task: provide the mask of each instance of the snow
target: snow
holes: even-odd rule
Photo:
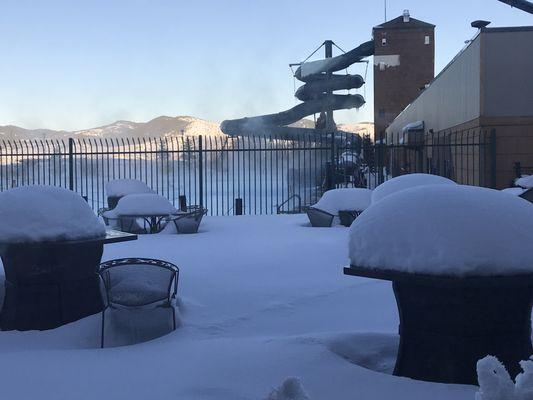
[[[476,393],[475,400],[533,400],[533,360],[526,360],[520,362],[523,372],[517,375],[514,383],[503,364],[495,356],[488,356],[478,361],[477,366],[478,381],[480,388]]]
[[[524,193],[527,189],[526,189],[519,187],[512,187],[510,188],[502,189],[502,192],[504,192],[512,195],[519,196]]]
[[[171,333],[171,314],[167,308],[134,312],[119,310],[106,312],[106,349],[99,349],[101,315],[95,315],[50,331],[0,332],[0,375],[2,379],[2,398],[22,400],[74,399],[79,400],[114,399],[118,400],[173,399],[200,400],[262,400],[289,377],[297,376],[311,400],[333,399],[404,400],[420,399],[443,400],[473,400],[476,387],[422,382],[390,375],[390,363],[395,357],[398,321],[396,305],[390,282],[343,276],[342,267],[348,263],[346,252],[348,230],[344,228],[309,229],[306,215],[205,217],[197,235],[143,235],[136,241],[107,245],[104,249],[104,260],[123,257],[152,257],[170,261],[180,266],[180,279],[178,289],[180,326]],[[0,266],[0,306],[3,289],[2,270]],[[358,362],[370,368],[379,367],[379,372],[359,366]]]
[[[533,273],[533,266],[530,254],[524,251],[533,244],[533,207],[525,200],[497,190],[470,186],[454,185],[429,185],[400,191],[372,205],[355,220],[350,229],[350,257],[352,265],[374,268],[385,268],[406,272],[452,276],[505,275],[524,273]]]
[[[138,180],[128,179],[116,179],[106,183],[105,187],[105,191],[108,197],[120,197],[125,196],[130,194],[151,193],[155,192],[150,188],[143,182]]]
[[[515,185],[528,189],[533,187],[533,175],[524,175],[517,179],[515,181]]]
[[[339,189],[334,189],[326,191],[319,200],[313,207],[320,209],[336,216],[340,210],[352,210],[361,211],[367,208],[370,204],[372,192],[371,190],[362,188],[343,188]]]
[[[294,377],[286,379],[279,388],[273,390],[270,394],[265,400],[309,400],[309,397],[305,391],[299,379]]]
[[[105,236],[105,227],[100,221],[83,198],[76,193],[62,188],[47,186],[24,186],[0,192],[0,243],[12,243],[92,239]]]
[[[399,191],[407,189],[412,187],[436,184],[456,184],[451,180],[437,175],[416,173],[414,174],[409,174],[403,175],[387,180],[376,188],[374,190],[372,194],[372,203],[375,203],[388,196]]]
[[[126,215],[136,216],[155,215],[165,215],[178,213],[178,210],[170,203],[168,199],[158,194],[143,193],[141,194],[131,194],[120,198],[117,205],[114,209],[107,211],[103,214],[106,217],[111,218],[115,218]]]

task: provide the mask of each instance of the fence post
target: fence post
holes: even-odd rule
[[[68,152],[69,175],[69,188],[72,192],[74,189],[74,140],[73,138],[69,138],[68,143],[69,143],[68,148],[69,154]]]
[[[203,207],[204,201],[203,202],[204,192],[203,182],[204,184],[203,175],[203,136],[199,134],[199,143],[198,147],[199,157],[198,156],[199,164],[199,197],[199,205]]]
[[[497,149],[496,144],[497,146],[496,139],[496,129],[492,128],[490,134],[490,148],[491,168],[490,172],[491,176],[491,188],[496,189],[497,183],[497,170],[496,149]]]
[[[235,201],[235,215],[243,215],[243,199],[241,198],[236,198]]]

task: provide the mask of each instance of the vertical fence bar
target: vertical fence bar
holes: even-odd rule
[[[73,138],[69,138],[68,143],[68,163],[69,167],[68,171],[69,181],[69,190],[73,191],[74,189],[74,140]]]
[[[495,189],[497,186],[497,159],[496,161],[497,153],[497,142],[496,129],[492,128],[490,132],[490,148],[491,156],[490,154],[491,160],[491,187]]]
[[[199,202],[200,206],[203,206],[204,202],[204,188],[203,175],[204,177],[203,168],[203,139],[202,135],[199,135],[198,150],[198,164],[199,162],[198,172],[199,198]]]

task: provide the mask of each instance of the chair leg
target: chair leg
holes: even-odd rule
[[[170,306],[172,308],[173,318],[173,330],[176,330],[176,317],[175,308],[171,303]]]
[[[105,307],[102,311],[101,331],[101,348],[104,348],[104,337],[105,319]]]

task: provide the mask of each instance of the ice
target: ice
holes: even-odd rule
[[[76,240],[97,238],[105,235],[105,227],[93,212],[85,200],[78,194],[66,189],[49,186],[24,186],[0,192],[0,243]]]
[[[138,180],[128,179],[116,179],[106,183],[105,187],[105,191],[108,197],[118,197],[125,196],[130,194],[149,193],[154,193],[154,191],[150,188],[143,182]]]
[[[530,248],[533,241],[533,207],[525,200],[497,190],[470,186],[454,185],[430,185],[416,187],[395,193],[372,205],[359,216],[351,226],[349,251],[351,263],[357,266],[392,269],[405,272],[454,276],[477,275],[508,275],[522,273],[533,273],[530,253],[523,250]]]
[[[375,203],[388,196],[399,191],[418,186],[421,186],[437,184],[456,184],[451,180],[440,176],[428,174],[414,173],[416,174],[408,174],[399,176],[386,181],[374,189],[371,200]]]
[[[372,192],[371,190],[362,188],[343,188],[339,189],[334,189],[326,191],[319,200],[313,207],[320,209],[336,216],[340,210],[352,210],[361,211],[366,209],[370,204]]]
[[[115,208],[104,213],[105,216],[109,218],[115,218],[120,216],[135,215],[165,215],[178,213],[178,211],[169,201],[169,200],[162,196],[157,194],[142,193],[140,194],[132,194],[122,197]]]

